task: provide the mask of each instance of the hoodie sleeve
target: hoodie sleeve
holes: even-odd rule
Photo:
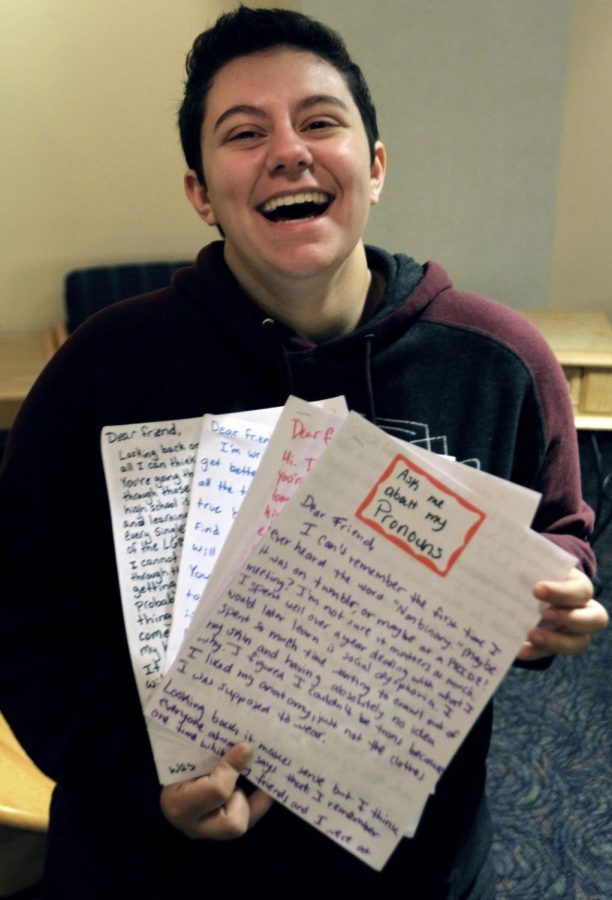
[[[577,437],[569,390],[563,371],[554,353],[538,329],[521,313],[496,301],[452,289],[443,291],[435,307],[436,317],[458,325],[473,334],[479,334],[496,342],[505,354],[509,353],[518,365],[511,380],[502,380],[493,389],[500,404],[504,399],[503,392],[514,393],[516,403],[522,397],[516,425],[512,470],[506,477],[540,492],[543,497],[533,522],[533,528],[578,557],[581,566],[591,578],[595,571],[595,557],[589,542],[593,527],[594,513],[583,500]]]
[[[44,772],[61,784],[77,787],[99,813],[121,810],[123,826],[171,831],[159,811],[159,790],[128,653],[117,581],[109,512],[100,457],[99,430],[95,408],[95,366],[90,364],[94,348],[79,338],[61,348],[33,388],[11,432],[0,476],[0,569],[2,576],[0,650],[0,707],[27,753]]]
[[[524,333],[526,360],[531,371],[535,404],[538,413],[542,443],[539,463],[532,486],[543,495],[533,523],[533,528],[577,557],[579,566],[591,579],[596,572],[596,560],[590,541],[594,523],[594,512],[583,499],[577,435],[568,387],[563,371],[552,351],[539,333],[528,324]],[[525,428],[522,441],[528,440],[534,429]]]
[[[428,263],[428,280],[419,288],[424,292],[440,291],[422,318],[456,328],[462,346],[468,337],[479,337],[496,345],[499,353],[487,370],[480,370],[478,364],[481,353],[474,342],[470,344],[469,368],[480,381],[474,386],[487,395],[491,414],[490,431],[498,440],[495,451],[502,456],[511,449],[511,459],[495,473],[540,492],[542,496],[532,527],[574,555],[590,578],[595,573],[595,557],[589,542],[593,527],[594,513],[583,500],[576,429],[567,382],[559,362],[539,330],[520,312],[496,301],[454,289],[437,263]],[[505,434],[505,444],[499,445],[500,434]],[[507,421],[502,421],[512,419],[512,432]]]

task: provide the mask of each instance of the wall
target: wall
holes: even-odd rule
[[[381,206],[373,212],[368,238],[390,249],[406,251],[420,260],[435,258],[447,268],[456,285],[492,296],[516,306],[544,306],[548,295],[572,5],[570,0],[380,0],[374,4],[367,0],[304,0],[303,9],[338,28],[367,75],[379,110],[381,133],[389,151],[390,169]]]
[[[611,309],[610,284],[612,104],[612,2],[606,0],[370,0],[298,0],[290,3],[339,27],[371,82],[390,156],[390,171],[383,201],[373,214],[368,239],[392,249],[442,261],[458,285],[497,297],[515,306],[587,306]],[[46,327],[62,314],[62,276],[73,267],[124,261],[190,257],[215,234],[204,227],[183,198],[181,182],[183,169],[174,116],[181,96],[184,56],[195,34],[236,3],[223,0],[49,0],[0,0],[0,332]]]
[[[565,123],[563,135],[550,297],[551,306],[561,308],[582,307],[606,311],[612,320],[612,2],[608,0],[576,0],[573,23]]]
[[[217,0],[73,0],[0,0],[0,82],[2,86],[0,133],[0,332],[44,328],[62,314],[63,274],[74,267],[130,260],[189,258],[214,234],[202,225],[182,193],[183,162],[174,121],[181,96],[185,55],[196,34],[212,23],[220,12],[236,4]]]

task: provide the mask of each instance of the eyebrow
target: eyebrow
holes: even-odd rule
[[[266,113],[264,109],[255,105],[245,104],[239,104],[230,107],[221,114],[214,123],[213,130],[214,132],[231,116],[239,114],[253,116],[259,118],[266,118]],[[320,104],[328,104],[343,110],[345,112],[349,112],[349,107],[339,98],[333,95],[327,94],[317,94],[305,98],[298,103],[296,108],[298,112],[309,109]]]

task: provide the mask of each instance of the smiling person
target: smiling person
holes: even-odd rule
[[[224,261],[249,296],[270,315],[306,336],[318,340],[337,337],[354,330],[363,315],[369,297],[375,306],[379,282],[372,279],[362,239],[371,206],[378,201],[383,185],[386,160],[383,145],[375,139],[375,116],[371,110],[370,137],[343,74],[324,58],[298,48],[277,45],[256,54],[234,58],[224,66],[207,92],[198,153],[185,177],[186,194],[205,223],[220,226],[225,238],[223,249]],[[191,58],[195,74],[199,58],[207,61],[205,38]],[[202,103],[201,90],[188,89],[186,102]]]
[[[436,786],[413,840],[403,839],[380,874],[256,790],[240,787],[239,774],[250,758],[247,745],[231,746],[211,775],[159,789],[135,686],[124,632],[99,440],[105,425],[174,419],[281,405],[290,393],[312,400],[344,393],[350,406],[393,434],[412,438],[543,494],[533,527],[577,556],[579,565],[564,582],[534,584],[534,603],[544,601],[543,626],[526,635],[519,659],[534,666],[556,653],[580,653],[606,622],[605,610],[592,599],[593,556],[588,544],[593,515],[581,499],[575,431],[563,376],[550,350],[522,317],[501,305],[455,289],[442,267],[363,245],[369,210],[380,199],[387,162],[367,85],[339,37],[323,25],[293,11],[239,8],[198,37],[188,58],[186,89],[179,120],[186,161],[185,191],[201,220],[222,232],[166,289],[115,304],[84,323],[55,356],[23,407],[6,453],[1,483],[2,629],[0,644],[0,705],[30,756],[58,782],[52,803],[44,898],[107,898],[123,890],[138,898],[241,896],[248,891],[271,897],[356,895],[374,891],[423,900],[494,897],[491,832],[484,791],[492,708],[485,710]]]

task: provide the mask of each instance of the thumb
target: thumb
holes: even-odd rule
[[[253,751],[252,745],[242,741],[240,741],[230,747],[220,759],[217,765],[220,767],[226,767],[234,769],[237,772],[241,772],[247,766],[251,759]]]

